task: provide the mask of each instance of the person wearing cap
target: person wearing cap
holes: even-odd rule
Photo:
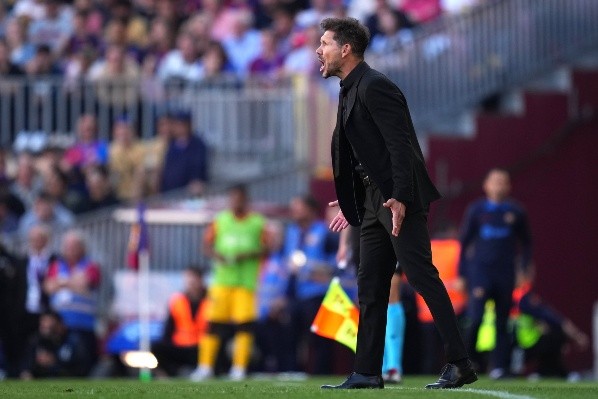
[[[192,195],[201,195],[204,191],[208,178],[207,155],[207,149],[203,140],[192,132],[191,119],[191,115],[190,111],[181,110],[172,112],[170,126],[171,137],[166,153],[160,178],[160,191],[165,192],[177,189],[187,188]]]

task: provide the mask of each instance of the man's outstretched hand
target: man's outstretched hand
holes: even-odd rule
[[[340,208],[336,216],[334,217],[329,226],[329,229],[334,232],[339,232],[343,230],[349,226],[349,224],[343,214]],[[338,200],[336,201],[331,202],[327,205],[330,207],[338,207]]]
[[[384,207],[389,208],[392,213],[392,235],[396,237],[399,233],[402,223],[405,217],[406,205],[400,202],[393,198],[388,199],[383,205]]]

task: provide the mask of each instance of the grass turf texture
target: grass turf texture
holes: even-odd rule
[[[598,383],[592,382],[570,383],[554,380],[542,380],[538,382],[529,382],[525,380],[492,381],[485,378],[462,389],[435,391],[422,389],[425,384],[434,381],[434,377],[408,376],[402,384],[389,386],[383,390],[365,390],[339,391],[321,390],[320,385],[324,383],[340,383],[344,378],[337,376],[326,378],[311,378],[305,381],[249,380],[242,382],[233,382],[218,380],[202,383],[193,383],[183,380],[141,382],[133,380],[102,380],[98,381],[84,380],[10,381],[0,382],[0,398],[107,398],[159,398],[163,399],[204,398],[273,398],[296,399],[324,398],[328,399],[345,398],[381,399],[386,398],[441,398],[463,399],[473,398],[532,399],[598,399]]]

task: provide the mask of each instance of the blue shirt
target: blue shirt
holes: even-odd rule
[[[488,277],[511,282],[515,280],[515,265],[518,255],[523,268],[527,268],[531,259],[531,236],[526,212],[523,208],[512,200],[507,200],[497,203],[484,199],[475,202],[470,206],[466,214],[462,228],[460,240],[462,248],[460,267],[460,274],[475,281],[483,277]]]
[[[160,187],[162,192],[185,187],[192,181],[200,181],[204,182],[208,180],[207,161],[207,149],[202,139],[197,136],[192,135],[185,144],[172,140],[169,145],[165,158]]]
[[[336,269],[335,257],[338,246],[338,235],[332,235],[323,221],[315,221],[304,231],[295,223],[288,224],[285,234],[285,240],[282,252],[284,261],[290,269],[293,254],[300,250],[305,256],[305,264],[299,267],[295,277],[290,282],[293,286],[289,287],[291,295],[300,300],[308,299],[324,295],[328,288],[330,281]],[[329,274],[330,278],[325,281],[314,279],[314,275]]]

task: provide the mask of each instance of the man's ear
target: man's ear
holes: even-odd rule
[[[344,57],[348,55],[352,52],[351,45],[348,43],[347,43],[342,46],[341,54],[343,58]]]

